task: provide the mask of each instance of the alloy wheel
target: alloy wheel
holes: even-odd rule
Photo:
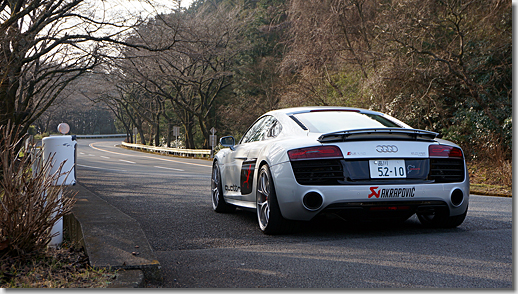
[[[257,193],[257,213],[259,224],[263,231],[267,226],[269,221],[270,211],[270,205],[269,201],[270,195],[270,180],[268,174],[265,170],[261,170],[259,177]]]
[[[218,206],[218,204],[220,200],[220,191],[219,187],[220,183],[220,176],[219,169],[216,163],[214,166],[212,173],[211,181],[212,201],[213,209],[216,210]]]

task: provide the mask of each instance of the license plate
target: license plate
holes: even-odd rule
[[[382,178],[406,178],[405,160],[380,159],[380,160],[369,160],[370,174],[371,178],[377,179]]]

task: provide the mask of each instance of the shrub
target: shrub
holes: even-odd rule
[[[53,185],[59,177],[66,174],[61,171],[63,163],[54,174],[49,174],[52,158],[43,163],[38,173],[32,173],[32,167],[38,150],[31,146],[21,147],[26,136],[19,136],[16,129],[5,126],[0,126],[0,211],[0,259],[6,255],[15,256],[43,251],[52,239],[51,230],[55,223],[62,217],[70,211],[75,201],[73,196],[66,195],[65,187]],[[60,196],[63,190],[63,197]]]

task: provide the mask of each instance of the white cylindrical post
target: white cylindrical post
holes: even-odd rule
[[[74,185],[76,182],[75,172],[76,150],[77,144],[75,136],[57,136],[47,137],[42,139],[43,157],[42,159],[44,164],[52,158],[51,166],[46,176],[56,173],[63,162],[64,162],[61,173],[53,185],[58,189],[62,185]],[[63,221],[61,217],[54,225],[51,231],[51,235],[57,233],[57,235],[53,237],[49,245],[56,247],[62,243],[63,237]],[[59,191],[58,199],[61,199],[62,195],[62,191]]]
[[[63,162],[65,162],[62,168],[62,173],[67,173],[60,176],[55,184],[56,186],[63,185],[74,185],[76,181],[75,176],[75,167],[76,147],[77,143],[74,137],[69,135],[67,136],[57,136],[47,137],[42,139],[43,153],[43,163],[46,163],[53,156],[51,167],[49,171],[49,175],[55,173]]]
[[[61,217],[54,225],[51,230],[51,235],[57,234],[56,235],[52,237],[50,242],[47,246],[57,247],[61,245],[63,241],[63,218]],[[62,190],[60,190],[59,194],[58,199],[61,199],[62,195]],[[54,218],[55,214],[51,216]]]

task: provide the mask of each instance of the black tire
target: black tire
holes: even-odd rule
[[[466,217],[468,208],[463,214],[455,216],[449,216],[449,213],[446,211],[436,211],[425,213],[417,213],[417,217],[423,226],[431,228],[454,228],[462,224]]]
[[[279,207],[272,177],[268,167],[265,163],[260,169],[257,180],[256,199],[256,205],[257,217],[260,229],[264,234],[271,235],[291,233],[295,227],[295,222],[285,219],[282,215]]]
[[[212,169],[211,183],[211,187],[212,205],[214,211],[221,213],[232,212],[237,208],[233,205],[226,203],[223,197],[223,193],[221,179],[221,174],[218,166],[216,161],[214,161]]]

